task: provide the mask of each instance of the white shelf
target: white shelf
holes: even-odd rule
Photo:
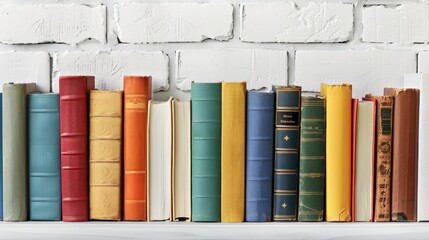
[[[133,222],[97,222],[75,223],[53,222],[23,222],[18,223],[0,222],[0,239],[62,239],[98,239],[102,240],[115,239],[247,239],[345,239],[365,240],[370,239],[385,239],[389,240],[404,239],[408,240],[429,239],[429,223],[311,223],[245,223],[235,224],[213,223],[167,223],[161,222],[155,223]]]

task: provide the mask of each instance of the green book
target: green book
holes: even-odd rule
[[[192,221],[199,222],[215,222],[220,221],[221,213],[220,203],[221,189],[221,99],[221,83],[192,83],[191,90],[191,101],[192,111],[191,115],[192,151]]]
[[[301,124],[300,162],[299,173],[299,193],[298,216],[298,221],[323,221],[324,212],[325,186],[325,133],[326,129],[325,106],[325,101],[323,97],[302,97]]]

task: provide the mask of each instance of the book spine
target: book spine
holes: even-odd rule
[[[60,125],[61,147],[61,178],[62,200],[62,217],[63,221],[88,221],[89,213],[88,209],[89,205],[88,192],[88,111],[88,100],[89,90],[94,89],[94,77],[80,76],[72,76],[70,77],[60,77]]]
[[[0,129],[0,220],[3,220],[3,131],[1,126]],[[4,125],[3,124],[3,116],[2,118],[3,107],[2,105],[3,97],[2,93],[0,93],[0,126]]]
[[[30,94],[28,97],[28,117],[29,171],[29,216],[30,220],[61,220],[61,190],[60,171],[61,167],[60,154],[60,127],[59,104],[59,94]]]
[[[121,175],[122,153],[121,149],[122,137],[122,98],[123,96],[121,91],[102,91],[94,90],[90,92],[90,104],[89,108],[90,124],[89,138],[90,144],[89,162],[90,176],[89,184],[90,186],[90,219],[105,220],[121,220]]]
[[[300,154],[299,173],[299,193],[298,216],[298,221],[323,221],[325,200],[325,151],[326,145],[325,141],[326,131],[325,104],[325,99],[321,97],[302,97],[301,124]]]
[[[275,151],[274,174],[274,192],[273,221],[297,221],[298,180],[299,149],[300,131],[301,87],[295,86],[289,86],[287,87],[275,87],[276,95],[276,104]]]
[[[249,91],[247,95],[247,110],[246,141],[246,221],[251,222],[268,222],[272,221],[272,194],[270,190],[273,188],[273,160],[274,156],[273,152],[274,146],[274,117],[275,95],[273,92],[269,93]]]
[[[351,127],[352,127],[351,138],[351,188],[351,222],[355,222],[355,208],[356,202],[355,202],[356,180],[356,149],[357,131],[357,127],[358,107],[359,99],[355,98],[352,98],[352,108],[351,106],[352,112],[351,116],[352,120]]]
[[[221,189],[221,90],[222,88],[220,83],[192,83],[191,88],[191,117],[192,165],[192,178],[191,182],[192,186],[192,208],[191,212],[192,216],[192,221],[199,222],[217,222],[221,220],[220,199]]]

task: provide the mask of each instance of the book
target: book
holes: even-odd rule
[[[29,183],[29,219],[32,220],[56,221],[61,220],[61,181],[60,176],[61,172],[60,141],[60,123],[59,94],[29,94],[27,98],[28,110],[28,143]]]
[[[248,222],[268,222],[272,221],[272,200],[273,178],[273,164],[274,156],[273,152],[274,146],[274,120],[275,92],[270,92],[247,91],[247,98],[246,151],[246,211],[245,220]]]
[[[28,170],[27,147],[27,94],[35,91],[37,86],[33,83],[21,84],[8,83],[3,85],[3,99],[2,103],[3,129],[3,221],[26,221],[28,216],[28,208],[27,204],[28,198],[28,188],[27,179]]]
[[[90,215],[90,219],[103,220],[120,220],[122,205],[121,185],[122,145],[122,121],[123,91],[108,91],[90,90],[89,119],[89,169],[90,173],[89,186],[89,195],[90,199],[89,203]]]
[[[191,101],[181,101],[173,100],[173,111],[174,115],[173,122],[173,166],[172,181],[173,211],[173,215],[172,219],[175,221],[191,221]]]
[[[376,137],[375,139],[376,109],[375,101],[370,100],[366,101],[365,100],[358,103],[358,108],[356,128],[357,132],[356,137],[356,143],[355,188],[355,193],[354,197],[355,203],[355,221],[373,221],[374,192],[374,187],[375,183],[374,178],[374,164]]]
[[[325,194],[325,157],[326,141],[325,143],[326,132],[325,99],[322,97],[303,96],[301,103],[300,153],[299,154],[299,190],[298,221],[323,221],[324,216]]]
[[[124,147],[124,180],[124,197],[123,216],[124,220],[147,220],[147,177],[146,173],[147,167],[147,138],[148,106],[148,102],[152,97],[152,78],[149,76],[124,76],[124,125],[123,129]]]
[[[378,96],[366,95],[366,98],[376,100],[377,105],[376,130],[376,140],[375,147],[376,145],[375,168],[375,185],[374,208],[374,216],[373,218],[375,222],[389,222],[391,213],[390,209],[391,201],[391,177],[392,155],[392,138],[393,108],[394,98],[391,96]]]
[[[351,221],[351,187],[352,153],[351,149],[352,143],[352,86],[348,84],[336,85],[321,84],[321,93],[326,99],[326,207],[325,212],[326,221]]]
[[[2,142],[0,144],[0,184],[0,220],[4,219],[3,218],[3,162],[2,158],[3,152],[3,146]],[[3,123],[2,122],[2,115],[1,117],[2,109],[2,93],[0,93],[0,127]],[[0,128],[0,140],[2,141],[3,137],[3,132],[2,127],[1,127]]]
[[[351,222],[355,222],[355,199],[356,177],[356,151],[357,129],[357,125],[358,107],[359,99],[355,98],[352,98],[352,123],[351,125],[352,129],[351,138],[352,136],[351,145],[351,154],[352,152],[351,161],[352,159],[351,168],[352,166],[351,175],[352,178],[351,181]]]
[[[393,137],[392,184],[391,201],[391,220],[396,222],[405,221],[416,221],[417,217],[417,175],[418,153],[418,143],[419,93],[418,89],[407,88],[401,89],[389,88],[385,88],[384,94],[390,96],[394,96]]]
[[[221,188],[221,89],[222,91],[221,83],[197,83],[193,82],[191,86],[191,139],[192,143],[191,156],[191,174],[192,178],[191,183],[192,187],[191,192],[192,196],[191,203],[192,222],[217,222],[221,220],[220,200]]]
[[[222,97],[221,116],[222,120],[221,125],[221,210],[221,222],[244,222],[245,212],[245,153],[245,135],[246,101],[246,82],[222,82]]]
[[[297,221],[297,216],[298,199],[299,143],[300,139],[301,87],[297,86],[274,86],[273,89],[276,93],[275,142],[274,178],[273,221]]]
[[[162,221],[171,220],[172,215],[171,208],[172,203],[171,195],[172,191],[171,182],[172,173],[173,139],[172,133],[173,127],[172,110],[172,98],[164,102],[149,100],[149,108],[148,157],[148,221]]]
[[[88,107],[89,91],[95,89],[95,81],[93,76],[61,76],[59,80],[60,108],[60,125],[61,147],[61,183],[62,205],[62,220],[66,222],[77,221],[88,221],[89,215],[88,180]]]

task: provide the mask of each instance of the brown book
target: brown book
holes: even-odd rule
[[[403,89],[385,88],[384,95],[395,96],[394,104],[393,129],[393,161],[392,168],[391,217],[392,221],[416,221],[417,213],[417,177],[418,145],[418,129],[419,107],[419,90],[409,88]]]

